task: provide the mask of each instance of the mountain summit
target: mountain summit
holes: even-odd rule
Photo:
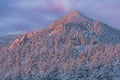
[[[96,40],[101,43],[109,43],[116,44],[120,42],[120,35],[119,37],[120,31],[113,28],[99,21],[95,20],[92,19],[87,17],[75,10],[73,10],[71,11],[67,14],[59,19],[53,22],[53,23],[49,25],[47,29],[52,31],[51,32],[49,35],[58,34],[61,32],[64,33],[70,33],[68,32],[72,29],[74,29],[78,32],[85,31],[86,33],[84,34],[89,34],[90,39],[91,38],[94,37],[95,39]]]
[[[120,35],[119,37],[120,31],[110,27],[107,25],[103,23],[96,20],[91,19],[83,15],[77,11],[74,10],[57,20],[50,24],[47,28],[40,30],[35,31],[22,34],[17,37],[16,40],[11,43],[10,43],[5,46],[0,47],[0,79],[3,80],[120,80],[120,72],[119,74],[120,68]]]
[[[76,10],[72,10],[67,14],[65,15],[68,15],[79,16],[82,14]]]
[[[78,17],[76,18],[81,17],[85,17],[83,14],[75,10],[70,11],[68,14],[67,14],[64,16],[71,17]]]
[[[58,23],[58,25],[61,24],[74,23],[79,24],[80,23],[84,24],[85,22],[87,24],[89,21],[91,24],[92,19],[89,18],[85,16],[81,13],[75,10],[73,10],[71,11],[59,19],[55,21],[50,25],[49,26],[53,27],[57,26]]]

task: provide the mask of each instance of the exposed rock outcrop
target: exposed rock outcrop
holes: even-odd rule
[[[20,39],[16,39],[10,46],[9,49],[11,50],[22,44],[26,44],[27,43],[29,39],[28,39],[27,35],[23,35]]]

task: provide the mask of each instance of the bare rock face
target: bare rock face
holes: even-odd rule
[[[20,36],[18,35],[9,35],[5,36],[0,36],[0,48],[4,47],[5,46],[10,46],[13,41]]]
[[[85,16],[77,11],[74,10],[72,11],[61,18],[55,21],[50,25],[46,28],[42,30],[39,30],[22,34],[20,34],[22,35],[10,44],[12,45],[0,48],[0,79],[17,80],[114,80],[118,79],[119,80],[120,75],[119,70],[120,72],[120,35],[119,37],[120,31],[112,28],[105,24],[98,21],[96,21]]]
[[[22,44],[26,44],[29,39],[28,39],[27,35],[23,35],[20,39],[16,39],[10,46],[9,49],[11,50]]]
[[[19,39],[16,39],[10,46],[11,51],[13,49],[18,45],[19,45],[20,42]]]

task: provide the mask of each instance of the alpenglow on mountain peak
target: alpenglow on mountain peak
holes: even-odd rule
[[[0,80],[72,80],[120,80],[120,35],[119,37],[120,31],[112,28],[99,21],[93,20],[82,15],[77,11],[73,10],[61,18],[55,21],[49,26],[47,28],[36,31],[25,33],[22,34],[16,37],[14,37],[10,36],[10,38],[0,39],[0,42],[5,44],[0,46]],[[8,39],[11,42],[7,42]]]
[[[72,10],[69,12],[64,16],[63,15],[63,19],[66,23],[66,21],[71,22],[77,22],[78,23],[83,22],[87,20],[91,20],[89,21],[93,20],[89,18],[84,15],[80,12],[76,10]]]
[[[71,17],[85,17],[82,13],[76,10],[72,10],[67,14],[66,15],[66,16]]]
[[[92,23],[93,20],[94,22],[94,20],[83,15],[83,14],[76,10],[72,10],[66,14],[62,17],[56,20],[49,25],[48,28],[53,28],[60,27],[64,27],[63,24],[67,24],[71,23],[78,24],[87,25]]]
[[[49,25],[47,29],[50,30],[49,35],[50,36],[63,33],[68,33],[73,30],[76,30],[78,32],[82,32],[82,34],[85,30],[86,33],[84,34],[89,35],[89,37],[94,37],[98,42],[105,43],[119,43],[120,41],[120,36],[117,35],[120,33],[118,30],[117,30],[99,21],[91,19],[91,18],[85,16],[81,13],[75,10],[73,10],[71,11],[62,17],[54,21],[54,22]],[[112,33],[114,34],[111,34]]]

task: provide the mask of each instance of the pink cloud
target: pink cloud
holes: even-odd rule
[[[63,5],[62,1],[58,0],[54,0],[50,1],[44,0],[47,2],[43,4],[42,3],[41,5],[37,6],[38,7],[34,9],[39,10],[42,12],[53,13],[64,13],[66,11],[66,7]]]

